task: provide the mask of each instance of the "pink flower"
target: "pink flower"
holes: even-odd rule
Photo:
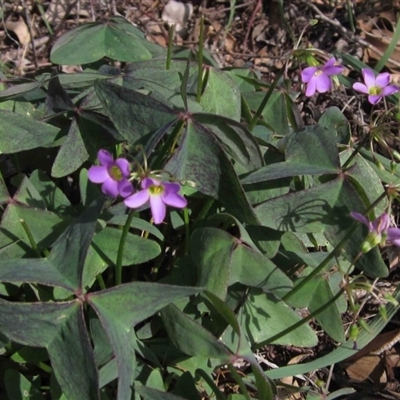
[[[177,183],[161,182],[152,178],[144,178],[141,183],[142,190],[130,196],[124,200],[125,205],[130,208],[137,208],[142,206],[148,201],[150,201],[150,208],[155,224],[160,224],[165,218],[167,205],[177,208],[182,208],[186,207],[187,203],[186,199],[181,195],[179,193],[181,186]]]
[[[126,197],[133,193],[133,187],[131,183],[128,179],[130,175],[130,166],[127,160],[122,158],[119,158],[114,161],[112,156],[107,150],[99,150],[98,155],[98,159],[100,162],[101,166],[92,166],[88,171],[88,177],[91,182],[96,183],[102,183],[102,192],[107,195],[115,198],[119,195]]]
[[[351,212],[350,214],[352,218],[353,218],[367,226],[369,233],[368,237],[363,245],[363,251],[367,252],[372,248],[377,245],[385,242],[385,240],[389,241],[394,245],[400,247],[400,229],[396,227],[390,227],[390,218],[388,214],[384,213],[371,222],[365,217],[361,214],[357,212]]]
[[[307,83],[306,96],[309,97],[313,96],[315,92],[324,93],[330,90],[332,86],[331,76],[337,75],[341,73],[343,69],[343,66],[337,64],[336,60],[334,57],[329,60],[323,65],[318,67],[314,66],[308,67],[303,70],[301,74],[301,78],[303,83]]]
[[[368,100],[371,104],[375,105],[380,102],[383,97],[390,95],[399,91],[398,87],[394,85],[389,85],[390,81],[390,76],[387,72],[378,74],[376,77],[373,71],[369,69],[363,68],[362,73],[365,84],[358,82],[353,84],[353,89],[359,92],[369,95]]]

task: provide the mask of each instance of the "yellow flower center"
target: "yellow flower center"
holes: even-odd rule
[[[151,185],[148,190],[149,190],[150,194],[153,195],[157,196],[161,195],[164,191],[164,187],[160,185]]]
[[[114,165],[109,168],[108,172],[112,179],[116,181],[121,181],[123,178],[122,173],[120,169],[117,165]]]
[[[381,94],[382,88],[377,86],[374,86],[370,87],[368,91],[370,95],[377,95]]]
[[[314,76],[318,76],[322,74],[323,73],[322,70],[317,70],[316,72],[315,70]]]

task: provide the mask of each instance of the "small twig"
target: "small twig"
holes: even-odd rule
[[[243,44],[243,51],[245,52],[247,49],[247,45],[249,38],[251,29],[253,25],[257,14],[261,8],[262,4],[262,0],[256,0],[257,2],[250,19],[248,25],[246,33]]]
[[[30,42],[31,44],[35,68],[38,69],[38,66],[37,57],[35,44],[33,38],[32,22],[29,13],[28,8],[25,2],[25,0],[21,0],[23,6],[25,17],[27,24],[28,30],[30,37]]]
[[[4,12],[2,12],[2,17],[1,15],[2,23],[2,24],[4,28],[5,33],[9,39],[15,43],[18,47],[20,47],[20,43],[16,40],[8,33],[8,29],[6,27],[6,23],[4,17]],[[1,9],[4,10],[5,10],[4,0],[0,0],[1,4]]]

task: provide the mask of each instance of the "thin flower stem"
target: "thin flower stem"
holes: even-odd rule
[[[122,282],[122,266],[124,249],[127,237],[132,220],[136,211],[132,210],[128,213],[128,217],[124,226],[123,229],[118,249],[116,266],[115,277],[115,284],[119,286]]]
[[[265,107],[280,79],[283,75],[284,71],[283,67],[279,72],[275,78],[275,79],[269,88],[269,89],[263,99],[254,116],[251,122],[250,123],[248,128],[251,132],[260,118]]]
[[[228,364],[228,368],[233,378],[237,383],[238,384],[242,394],[245,398],[247,400],[251,400],[250,396],[244,383],[242,379],[238,373],[236,369],[232,364]]]
[[[208,212],[212,206],[214,202],[214,199],[210,198],[204,205],[197,216],[196,220],[199,221],[200,221],[205,218]]]
[[[185,229],[185,253],[183,254],[187,255],[189,254],[190,238],[189,220],[189,216],[188,209],[186,206],[183,210],[184,223]]]
[[[197,83],[196,102],[200,102],[203,86],[203,61],[204,39],[204,15],[203,15],[200,20],[199,46],[198,54],[197,59],[198,57],[198,74]]]
[[[166,70],[170,70],[171,66],[172,53],[173,41],[175,30],[175,24],[172,24],[169,29],[168,36],[167,59],[166,57]]]
[[[20,222],[27,236],[30,243],[30,245],[32,249],[36,254],[40,259],[41,257],[41,255],[38,249],[37,244],[33,236],[31,231],[26,222],[24,219],[20,219]]]
[[[105,290],[107,288],[104,280],[101,274],[98,274],[96,277],[97,283],[98,281],[99,287],[102,289],[100,290]]]
[[[167,156],[172,155],[173,149],[173,144],[176,143],[178,137],[184,125],[184,121],[182,120],[178,120],[173,130],[166,141],[163,145],[158,156],[152,165],[152,170],[162,170],[163,162],[164,158]]]
[[[344,163],[342,167],[342,169],[343,169],[347,168],[360,151],[362,149],[369,139],[369,137],[370,136],[366,135],[365,136],[355,149],[353,151],[349,157]]]
[[[296,329],[303,325],[321,313],[337,301],[341,297],[345,290],[342,288],[328,301],[316,310],[308,315],[304,318],[291,326],[287,328],[275,335],[267,339],[252,346],[252,350],[254,351],[274,342],[286,335],[292,332]]]

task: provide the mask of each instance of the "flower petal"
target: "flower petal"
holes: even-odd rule
[[[335,65],[336,61],[335,57],[333,57],[330,59],[324,64],[323,69],[330,67]]]
[[[167,193],[162,196],[162,199],[164,203],[170,206],[177,208],[185,208],[187,205],[187,200],[181,195],[177,193],[174,193],[170,192],[172,193]]]
[[[125,198],[132,194],[134,190],[133,187],[132,183],[128,180],[126,179],[122,179],[124,180],[119,181],[117,185],[118,187],[118,191],[121,196]]]
[[[127,207],[132,208],[138,208],[145,204],[149,199],[150,196],[148,190],[145,189],[138,192],[128,197],[124,200],[124,203]]]
[[[327,75],[321,74],[320,76],[316,77],[316,88],[319,93],[324,93],[330,90],[332,85],[331,80]]]
[[[107,150],[101,149],[98,153],[98,160],[99,160],[101,165],[106,167],[110,164],[113,163],[113,156]]]
[[[366,94],[370,93],[368,92],[368,88],[365,84],[358,82],[357,82],[353,84],[353,88],[354,90],[362,93]]]
[[[314,74],[318,69],[317,67],[308,67],[304,69],[301,74],[301,78],[303,83],[307,83],[310,81]]]
[[[375,85],[382,88],[386,86],[390,83],[390,74],[386,72],[378,74],[375,80]]]
[[[118,182],[110,178],[104,182],[102,186],[102,192],[107,195],[111,197],[116,198],[117,197],[119,193],[118,188]]]
[[[371,104],[375,105],[380,102],[383,97],[382,94],[378,94],[380,95],[372,95],[368,96],[368,100]]]
[[[389,85],[385,87],[384,87],[381,93],[383,96],[387,96],[397,92],[399,91],[399,88],[397,86],[393,85]]]
[[[173,182],[164,182],[163,184],[166,193],[177,193],[180,191],[181,187],[179,183]]]
[[[384,212],[384,213],[377,217],[372,223],[373,230],[379,234],[386,233],[390,225],[390,218],[388,214]]]
[[[364,80],[365,83],[368,88],[375,86],[375,75],[372,70],[365,68],[363,70],[362,68],[362,73]]]
[[[357,212],[351,212],[350,215],[352,218],[362,223],[368,227],[371,232],[372,229],[372,225],[370,221],[365,217],[361,214]]]
[[[106,167],[102,166],[93,166],[89,168],[88,173],[88,178],[91,182],[96,183],[102,183],[106,181],[106,180],[110,178]]]
[[[126,159],[122,158],[118,158],[115,162],[114,164],[117,165],[121,172],[123,177],[126,178],[128,178],[130,174],[130,165],[128,161]]]
[[[314,95],[316,90],[316,78],[314,77],[313,76],[307,85],[305,96],[310,97]]]
[[[387,232],[387,240],[389,241],[396,246],[400,247],[400,229],[398,228],[389,228]]]
[[[161,183],[157,180],[152,178],[147,177],[142,180],[141,185],[142,189],[148,189],[149,187],[154,185],[159,186],[160,184]]]
[[[160,195],[156,195],[154,196],[150,196],[150,205],[151,211],[154,221],[155,224],[160,224],[164,220],[166,213],[166,206],[163,201],[162,197]]]

